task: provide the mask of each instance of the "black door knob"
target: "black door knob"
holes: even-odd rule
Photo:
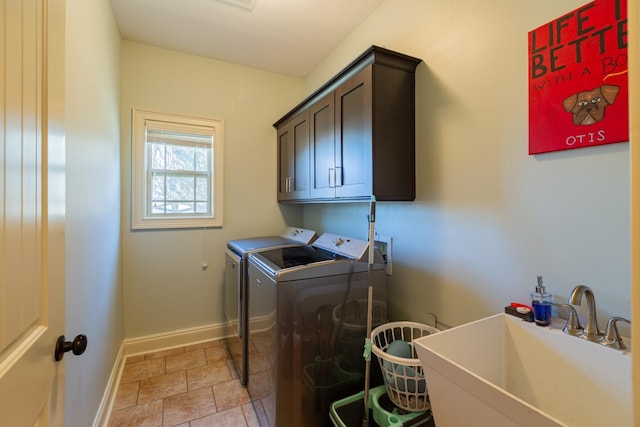
[[[65,337],[66,336],[62,335],[58,337],[55,350],[55,360],[60,361],[64,356],[65,352],[72,351],[74,355],[79,355],[83,354],[87,347],[87,337],[84,335],[77,335],[73,341],[65,341]]]

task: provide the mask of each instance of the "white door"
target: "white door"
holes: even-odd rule
[[[62,426],[64,422],[63,362],[54,362],[54,348],[58,336],[64,333],[64,223],[65,213],[64,184],[65,166],[63,117],[64,111],[64,0],[0,0],[0,159],[0,426],[24,427],[41,426]]]

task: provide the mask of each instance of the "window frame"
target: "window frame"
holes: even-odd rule
[[[223,164],[224,142],[224,124],[223,119],[196,117],[157,112],[144,109],[132,108],[132,189],[131,229],[180,229],[210,227],[223,227]],[[147,122],[164,123],[169,127],[186,130],[196,129],[210,128],[213,136],[212,151],[212,160],[209,167],[210,176],[209,187],[209,208],[210,214],[151,214],[149,210],[151,202],[149,173],[147,161],[148,157],[147,140],[146,136]]]

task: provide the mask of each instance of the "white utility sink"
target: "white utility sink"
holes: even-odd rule
[[[564,323],[548,327],[541,327],[503,313],[414,340],[418,356],[423,366],[436,427],[489,426],[581,426],[632,426],[633,419],[630,354],[565,334],[560,329]]]

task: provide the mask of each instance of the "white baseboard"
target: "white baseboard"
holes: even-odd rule
[[[229,326],[225,324],[198,327],[158,334],[150,335],[138,338],[126,339],[123,342],[126,357],[134,355],[164,350],[213,340],[225,338],[231,335]]]
[[[114,402],[118,386],[124,366],[126,358],[124,355],[124,343],[120,347],[120,348],[106,387],[97,413],[93,423],[93,427],[107,427]]]
[[[109,421],[121,376],[128,356],[149,353],[228,337],[234,335],[228,324],[221,324],[193,328],[129,339],[125,339],[121,346],[115,362],[97,414],[94,420],[93,427],[106,427]]]

